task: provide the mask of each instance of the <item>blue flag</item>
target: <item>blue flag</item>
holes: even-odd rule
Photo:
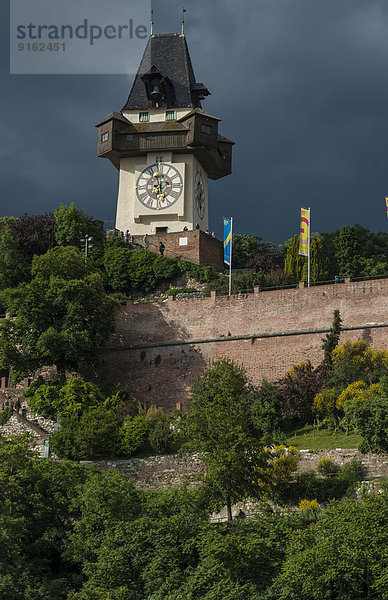
[[[230,266],[231,262],[232,237],[232,219],[225,218],[223,219],[224,227],[224,262]]]

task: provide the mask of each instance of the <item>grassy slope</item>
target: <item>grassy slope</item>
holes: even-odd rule
[[[347,449],[359,448],[358,447],[362,440],[361,436],[354,434],[347,435],[342,432],[333,432],[326,430],[315,430],[310,424],[303,427],[289,432],[287,437],[286,444],[294,446],[299,449],[321,450],[338,448]]]

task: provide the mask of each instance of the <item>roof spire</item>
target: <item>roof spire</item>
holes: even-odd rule
[[[152,36],[153,35],[154,25],[153,15],[154,13],[153,9],[151,9],[151,23],[150,36]]]
[[[184,14],[186,11],[186,10],[183,6],[182,11],[181,32],[180,37],[184,37],[184,26],[185,22],[184,18]]]

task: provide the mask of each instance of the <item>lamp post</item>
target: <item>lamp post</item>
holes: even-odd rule
[[[85,238],[81,238],[80,240],[81,244],[81,250],[85,255],[85,264],[86,264],[88,256],[93,249],[93,237],[89,236],[86,235]]]

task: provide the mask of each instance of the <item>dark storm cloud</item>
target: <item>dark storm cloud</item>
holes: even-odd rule
[[[298,230],[298,207],[311,205],[314,231],[326,231],[357,221],[374,230],[384,228],[384,195],[388,190],[386,162],[388,131],[387,35],[388,7],[386,0],[257,0],[227,1],[186,0],[186,33],[197,79],[204,82],[213,94],[204,103],[205,108],[223,119],[220,132],[235,140],[233,175],[210,185],[211,228],[218,228],[222,215],[234,215],[237,230],[281,242]],[[108,161],[95,158],[95,123],[108,113],[121,108],[128,94],[132,79],[124,76],[9,76],[6,31],[2,31],[2,93],[0,98],[2,119],[1,173],[2,181],[1,211],[4,215],[46,211],[73,200],[87,212],[106,220],[114,219],[118,174]],[[175,0],[154,0],[156,32],[179,31],[182,3]],[[7,15],[2,14],[3,30],[8,22]]]

